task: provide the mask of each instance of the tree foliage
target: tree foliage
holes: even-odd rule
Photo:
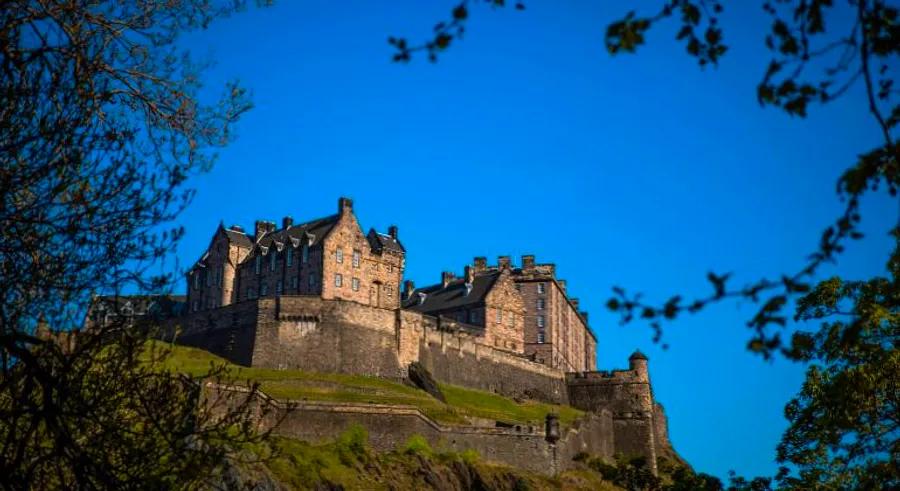
[[[196,410],[196,384],[160,370],[153,357],[146,358],[144,343],[150,332],[115,321],[75,336],[59,336],[80,327],[93,294],[117,294],[122,291],[164,293],[173,280],[171,264],[164,263],[183,230],[165,228],[192,197],[185,178],[212,165],[215,149],[232,139],[231,126],[249,106],[245,91],[237,83],[228,84],[221,99],[206,104],[198,97],[204,65],[177,48],[178,35],[245,7],[243,0],[115,1],[89,0],[9,0],[0,9],[0,190],[0,410],[0,477],[13,486],[84,488],[133,486],[140,483],[161,487],[175,478],[193,480],[217,463],[228,444],[254,437],[240,421],[241,409],[214,417]],[[41,322],[58,334],[44,338],[35,332]],[[75,345],[58,341],[77,338]]]

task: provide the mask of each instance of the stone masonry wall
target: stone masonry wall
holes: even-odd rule
[[[415,435],[423,436],[434,449],[457,451],[473,449],[485,460],[509,465],[549,475],[574,467],[573,457],[582,451],[606,457],[613,457],[613,423],[609,412],[589,414],[564,431],[559,441],[552,443],[547,440],[543,426],[519,426],[511,428],[502,428],[475,426],[448,426],[437,423],[412,406],[288,401],[275,401],[261,394],[257,412],[262,428],[274,428],[273,432],[279,435],[314,442],[333,440],[353,425],[361,425],[367,429],[370,446],[380,451],[394,451]],[[235,389],[217,387],[207,389],[206,402],[224,411],[228,402],[239,403],[246,392]]]

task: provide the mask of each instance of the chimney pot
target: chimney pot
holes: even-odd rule
[[[282,221],[282,229],[286,229],[290,228],[293,224],[293,218],[290,216],[285,216]]]
[[[254,234],[257,240],[268,231],[268,226],[266,220],[256,220],[254,224]]]
[[[388,234],[395,240],[397,239],[398,235],[398,228],[396,225],[392,225],[388,227]]]
[[[577,298],[571,298],[570,300],[573,305],[577,312],[577,310],[579,306],[579,299]]]
[[[581,311],[580,314],[586,325],[588,322],[588,312],[586,311]]]
[[[502,268],[511,266],[510,256],[499,256],[498,259],[498,268],[502,269]]]

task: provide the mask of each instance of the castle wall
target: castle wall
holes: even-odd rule
[[[484,390],[510,397],[522,397],[557,403],[567,403],[564,375],[559,371],[517,355],[485,345],[481,337],[461,332],[450,332],[438,329],[435,318],[403,310],[398,336],[399,342],[398,351],[402,360],[418,361],[429,370],[434,378],[440,382]]]
[[[353,425],[361,425],[367,429],[370,446],[380,451],[391,451],[399,448],[415,434],[425,438],[433,448],[446,451],[476,450],[484,460],[505,464],[549,475],[574,467],[573,457],[582,451],[609,458],[613,456],[613,425],[610,413],[589,414],[564,431],[559,441],[552,443],[547,440],[544,427],[522,426],[503,428],[472,426],[443,425],[431,419],[412,406],[288,401],[282,402],[260,395],[256,413],[262,427],[273,428],[274,434],[314,442],[333,440]],[[237,388],[233,394],[230,388],[219,387],[207,391],[206,402],[217,406],[220,411],[227,408],[228,398],[234,403],[241,401],[242,392]]]
[[[644,456],[655,473],[656,469],[658,423],[654,419],[655,408],[645,360],[631,360],[631,370],[616,370],[609,372],[580,372],[566,374],[567,390],[570,404],[574,407],[587,411],[611,411],[613,420],[615,448],[616,453],[631,456]]]
[[[216,309],[197,312],[171,321],[171,325],[177,334],[175,339],[178,343],[203,349],[241,365],[250,366],[252,363],[257,325],[260,313],[256,302],[248,301],[229,305]]]

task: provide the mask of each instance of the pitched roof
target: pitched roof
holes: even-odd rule
[[[399,240],[388,234],[377,233],[374,229],[370,229],[367,237],[373,250],[379,251],[382,250],[387,250],[397,252],[404,253],[405,249],[399,241]]]
[[[319,243],[330,231],[338,221],[339,215],[336,214],[303,223],[293,225],[286,229],[277,230],[273,232],[264,234],[257,242],[257,246],[270,247],[274,241],[283,244],[292,239],[299,245],[304,239],[309,238],[313,239],[311,245]]]
[[[250,239],[245,233],[236,231],[231,229],[224,229],[225,234],[229,241],[230,242],[242,247],[251,248],[253,245],[253,243]]]
[[[415,311],[425,313],[438,313],[443,311],[466,307],[483,302],[485,297],[501,274],[497,271],[488,271],[475,275],[470,291],[466,294],[465,278],[458,278],[448,283],[445,288],[441,283],[414,290],[412,295],[403,302],[403,307]],[[421,295],[424,294],[424,301]]]

